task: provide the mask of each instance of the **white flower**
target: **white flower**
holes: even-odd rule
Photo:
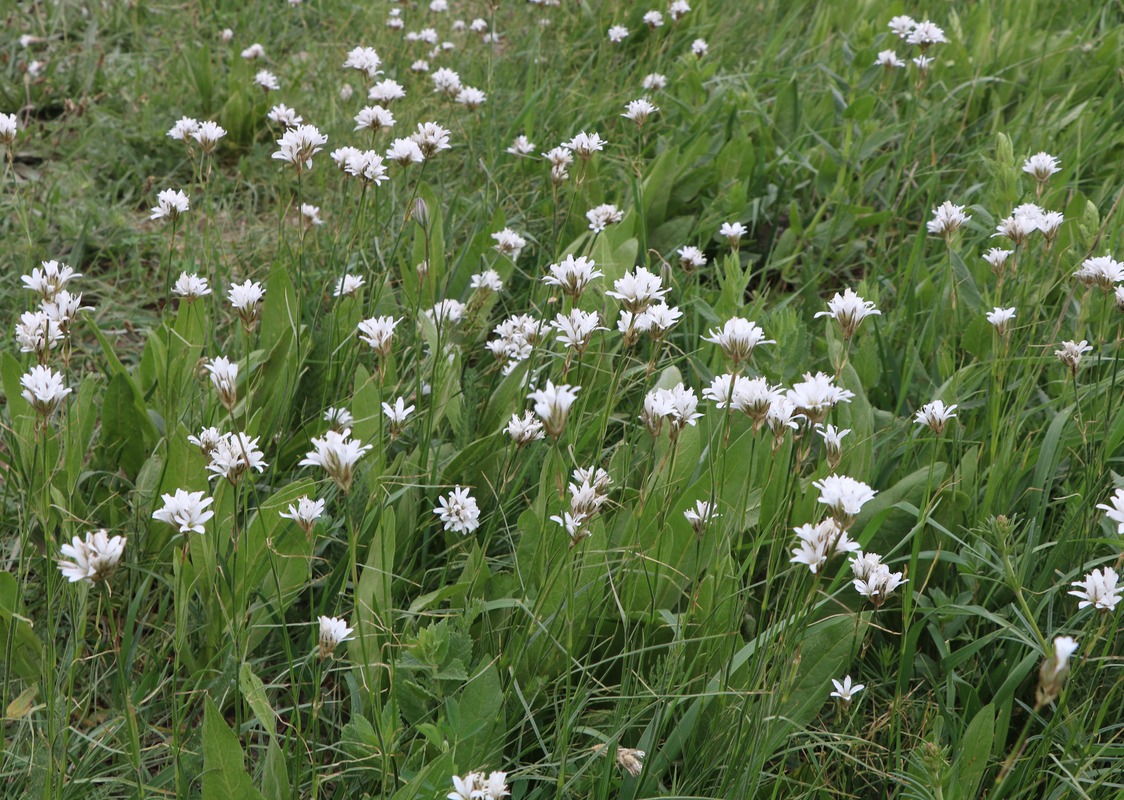
[[[700,337],[705,341],[715,343],[722,349],[726,357],[734,363],[735,367],[749,360],[755,348],[761,344],[775,344],[774,340],[765,339],[765,332],[753,322],[737,317],[733,317],[725,322],[722,328],[711,329],[708,336]]]
[[[189,435],[186,440],[192,444],[196,445],[209,460],[211,452],[219,446],[219,443],[224,434],[217,427],[203,427],[198,435]]]
[[[585,214],[589,222],[589,230],[596,232],[602,232],[608,225],[620,222],[623,217],[623,213],[617,206],[610,204],[602,204],[591,209]]]
[[[996,232],[992,237],[1002,236],[1011,240],[1016,247],[1024,243],[1029,236],[1039,229],[1038,218],[1032,215],[1020,214],[1014,214],[1005,218],[997,225]]]
[[[829,475],[811,484],[820,491],[818,502],[826,506],[834,519],[844,529],[848,529],[865,504],[874,498],[877,492],[865,483],[844,475]]]
[[[995,274],[1001,274],[1008,258],[1012,255],[1013,251],[999,248],[990,248],[982,257],[989,265]]]
[[[645,13],[642,18],[642,20],[649,28],[654,29],[662,26],[664,23],[662,14],[658,11],[653,10]]]
[[[902,572],[892,573],[886,565],[879,563],[868,571],[865,577],[857,577],[852,581],[857,592],[861,595],[868,598],[877,608],[881,606],[893,591],[908,581],[902,578]],[[852,561],[852,570],[855,571],[856,565],[861,563],[861,557]]]
[[[312,168],[312,156],[323,148],[329,138],[322,134],[316,126],[302,124],[286,130],[277,142],[280,149],[272,154],[272,158],[284,161],[296,167],[299,171]]]
[[[224,357],[218,357],[206,363],[205,368],[210,373],[212,382],[222,403],[228,410],[233,411],[237,401],[237,378],[239,369],[238,364]]]
[[[203,296],[210,295],[212,292],[205,278],[193,273],[181,272],[173,287],[173,293],[184,298],[187,302],[191,302]]]
[[[65,386],[64,376],[60,373],[52,371],[49,367],[38,365],[31,367],[29,371],[20,377],[20,383],[23,388],[21,395],[38,414],[45,418],[51,415],[57,408],[66,396],[72,392],[71,388]]]
[[[283,104],[279,104],[272,107],[266,116],[269,120],[286,128],[290,128],[295,127],[303,122],[303,118],[292,109]]]
[[[698,269],[706,265],[707,259],[703,252],[697,247],[693,246],[685,246],[678,249],[677,253],[680,258],[680,266],[686,270]]]
[[[471,533],[477,529],[480,524],[479,520],[480,514],[476,500],[470,496],[468,488],[464,488],[458,485],[447,495],[439,498],[439,507],[433,510],[443,525],[443,530],[466,534]]]
[[[667,84],[667,77],[659,73],[652,73],[645,76],[642,80],[642,88],[646,91],[658,91],[664,89]]]
[[[455,299],[444,299],[437,302],[431,309],[427,309],[424,313],[437,327],[442,327],[445,323],[456,324],[462,319],[466,309],[465,304]]]
[[[347,274],[337,280],[333,294],[334,297],[349,296],[355,296],[359,290],[365,285],[365,279],[361,276]]]
[[[698,401],[692,388],[685,388],[681,382],[669,390],[660,388],[655,389],[646,395],[643,412],[640,417],[652,435],[657,437],[665,420],[669,423],[671,438],[674,440],[685,426],[694,426],[701,414],[697,412]]]
[[[722,409],[727,407],[734,408],[735,398],[746,396],[748,379],[740,375],[726,373],[717,375],[713,378],[709,387],[703,390],[702,394],[703,398],[715,402],[717,408]]]
[[[449,141],[449,131],[441,126],[434,122],[418,123],[417,131],[410,137],[418,146],[424,158],[428,159],[438,152],[451,148]]]
[[[261,304],[265,291],[259,283],[247,280],[242,284],[233,284],[228,293],[228,299],[240,318],[244,327],[248,330],[252,329],[260,319],[261,309]]]
[[[458,73],[450,69],[442,67],[436,70],[430,76],[434,86],[434,92],[444,93],[451,96],[455,96],[462,86],[461,79]]]
[[[848,287],[841,296],[837,292],[828,304],[829,310],[818,312],[814,317],[831,316],[839,325],[844,339],[850,339],[866,317],[881,314],[872,302],[865,300]]]
[[[363,107],[354,117],[355,124],[354,131],[360,131],[367,130],[373,132],[394,127],[396,123],[394,116],[389,110],[379,105]]]
[[[834,470],[842,458],[842,439],[852,431],[848,429],[839,429],[835,426],[830,424],[826,425],[819,424],[814,427],[823,439],[826,459],[830,469]]]
[[[923,406],[916,413],[914,419],[916,424],[928,426],[935,434],[940,435],[944,430],[949,420],[957,416],[953,412],[957,408],[956,404],[946,406],[944,402],[938,399]]]
[[[531,155],[536,148],[534,144],[524,135],[518,135],[510,146],[506,150],[509,154],[522,156]]]
[[[0,113],[0,144],[6,147],[10,147],[13,143],[18,133],[19,126],[16,114],[12,114]]]
[[[565,384],[555,386],[549,379],[545,388],[536,390],[529,395],[528,399],[534,401],[534,410],[536,414],[543,422],[547,432],[553,439],[557,439],[563,431],[571,407],[577,398],[577,394],[581,387],[576,387]]]
[[[488,269],[481,273],[473,274],[470,279],[470,288],[491,292],[500,292],[503,287],[503,282],[498,272],[492,269]]]
[[[1124,536],[1124,489],[1116,489],[1114,493],[1109,499],[1111,505],[1105,504],[1099,504],[1095,507],[1105,511],[1108,518],[1117,525],[1117,533]]]
[[[196,532],[201,534],[205,532],[204,524],[214,516],[214,512],[206,508],[213,503],[213,498],[205,497],[203,492],[191,492],[178,488],[174,495],[163,494],[164,507],[153,513],[153,518],[176,527],[180,533]]]
[[[1050,211],[1044,213],[1038,221],[1038,228],[1043,234],[1047,243],[1047,247],[1051,245],[1064,221],[1064,215],[1060,212]]]
[[[306,203],[302,203],[300,207],[301,218],[305,220],[310,225],[315,226],[319,226],[323,225],[323,221],[320,215],[320,207]]]
[[[662,287],[661,278],[639,265],[633,272],[624,274],[621,278],[614,282],[614,290],[604,293],[608,296],[620,300],[626,309],[634,313],[638,313],[654,303],[661,301],[670,290]]]
[[[902,39],[907,38],[916,27],[918,23],[909,16],[902,15],[893,17],[888,24],[891,31]]]
[[[608,37],[610,41],[615,44],[620,43],[630,34],[627,28],[621,25],[613,25],[608,30]]]
[[[206,153],[211,153],[217,145],[220,140],[226,135],[227,131],[215,122],[209,121],[203,121],[192,134],[193,138],[201,145],[201,149]]]
[[[1124,280],[1124,263],[1118,262],[1111,255],[1087,258],[1079,269],[1072,274],[1085,286],[1099,288],[1105,291],[1114,291],[1116,285]]]
[[[711,521],[720,516],[717,512],[717,506],[707,501],[698,500],[693,508],[689,508],[684,511],[684,517],[690,525],[697,536],[701,536]]]
[[[186,116],[179,119],[166,134],[169,138],[189,144],[189,140],[194,139],[194,135],[199,128],[199,122],[192,118]]]
[[[1115,570],[1110,567],[1106,567],[1102,570],[1094,570],[1086,575],[1083,581],[1073,582],[1071,585],[1080,589],[1080,591],[1072,591],[1067,594],[1083,599],[1078,605],[1079,610],[1088,606],[1092,606],[1097,610],[1105,612],[1111,612],[1121,600],[1121,588],[1117,586],[1118,576]]]
[[[429,65],[427,61],[421,59],[413,61],[410,67],[410,71],[417,73],[424,73],[429,71]]]
[[[340,87],[339,94],[340,99],[345,103],[349,101],[354,94],[354,90],[350,84],[346,83]]]
[[[601,151],[606,143],[596,132],[592,133],[582,131],[570,140],[562,143],[562,146],[584,160],[588,160],[596,152]]]
[[[225,433],[218,441],[216,446],[210,453],[210,462],[206,469],[212,473],[209,478],[224,477],[232,484],[236,484],[244,473],[251,470],[261,473],[268,465],[263,458],[263,454],[258,447],[259,437],[250,437],[244,433]]]
[[[392,341],[395,329],[400,321],[390,316],[384,316],[363,320],[358,325],[359,338],[368,344],[379,356],[386,356],[390,354]]]
[[[598,330],[608,330],[600,324],[600,315],[596,312],[585,312],[579,309],[573,309],[566,315],[559,313],[549,325],[558,332],[557,340],[565,346],[577,350],[579,354],[583,353],[590,341],[593,334]]]
[[[234,34],[231,28],[226,28],[221,32],[220,36],[221,42],[228,43],[232,41]]]
[[[906,38],[907,43],[919,46],[923,52],[932,44],[943,43],[947,43],[947,39],[942,29],[930,21],[926,20],[918,22]]]
[[[54,260],[41,262],[41,268],[33,268],[30,275],[21,276],[21,280],[26,288],[39,293],[45,301],[49,301],[71,281],[82,276],[67,265]]]
[[[506,228],[491,235],[496,242],[495,249],[500,253],[506,255],[513,261],[517,260],[522,250],[526,244],[526,240],[516,232]]]
[[[1007,308],[995,307],[991,312],[987,312],[986,316],[987,320],[1001,337],[1007,334],[1010,321],[1014,319],[1016,315],[1016,307]]]
[[[394,100],[404,98],[406,95],[404,88],[396,81],[391,79],[387,79],[378,82],[369,89],[368,96],[368,100],[380,103],[388,103]]]
[[[847,532],[839,526],[835,520],[829,517],[817,524],[806,524],[794,529],[799,541],[793,553],[790,563],[805,564],[813,574],[817,573],[831,555],[842,555],[860,550],[860,545],[849,539]]]
[[[955,205],[948,200],[933,210],[933,219],[926,223],[929,233],[948,238],[972,217],[964,213],[964,206]]]
[[[23,312],[15,328],[16,338],[22,352],[35,353],[40,363],[44,362],[47,358],[51,349],[55,348],[65,335],[58,320],[52,317],[43,311]]]
[[[709,51],[709,44],[703,39],[697,38],[692,42],[691,49],[692,53],[698,58],[704,57]]]
[[[298,524],[306,534],[310,533],[316,522],[323,515],[325,508],[325,501],[321,499],[313,500],[306,496],[302,496],[295,504],[291,504],[287,507],[287,511],[281,513],[279,517],[290,519]]]
[[[835,386],[832,377],[818,371],[815,375],[804,373],[804,380],[796,384],[788,391],[787,396],[792,402],[798,412],[806,416],[812,424],[822,423],[830,409],[840,402],[849,402],[854,397],[854,393],[846,389]]]
[[[842,682],[835,679],[831,679],[835,689],[829,696],[838,698],[841,703],[846,706],[852,702],[854,695],[865,688],[865,684],[853,684],[850,676],[847,674]]]
[[[1045,152],[1039,152],[1027,159],[1022,168],[1023,172],[1032,176],[1038,183],[1044,183],[1054,174],[1060,171],[1060,163],[1057,158]]]
[[[352,427],[354,423],[354,418],[350,411],[345,408],[329,407],[323,414],[324,421],[328,422],[331,429],[336,431],[341,432]]]
[[[1074,375],[1078,368],[1084,353],[1091,351],[1093,349],[1085,339],[1075,343],[1073,340],[1063,342],[1061,349],[1055,351],[1055,354],[1061,362],[1067,366]]]
[[[71,559],[67,561],[60,560],[58,566],[62,574],[71,583],[81,581],[94,584],[107,580],[117,568],[122,557],[126,543],[126,538],[122,536],[109,537],[105,528],[91,532],[87,532],[84,540],[74,536],[70,544],[63,544],[60,549],[62,556]]]
[[[1068,636],[1059,636],[1054,639],[1054,653],[1052,659],[1048,664],[1053,676],[1057,676],[1068,669],[1068,661],[1078,648],[1078,644],[1076,640]]]
[[[596,270],[594,261],[581,255],[576,257],[569,253],[561,262],[549,265],[549,274],[542,279],[548,285],[559,286],[564,293],[575,300],[579,299],[585,289],[595,278],[604,276],[602,272]]]
[[[241,57],[246,60],[252,60],[264,57],[265,53],[264,49],[260,43],[254,43],[241,52]]]
[[[526,410],[521,418],[517,413],[513,415],[504,431],[514,442],[519,448],[533,441],[543,439],[545,435],[542,423],[533,416],[532,412]]]
[[[344,619],[325,616],[319,616],[318,620],[319,624],[318,647],[320,659],[330,657],[341,643],[352,640],[353,628],[348,627]]]
[[[182,191],[167,189],[158,192],[158,205],[150,210],[154,213],[149,218],[153,220],[162,219],[174,220],[189,210],[189,199]]]
[[[267,70],[259,70],[254,77],[254,83],[265,91],[278,91],[280,88],[280,84],[275,74]]]
[[[906,62],[897,56],[894,50],[887,49],[879,52],[873,65],[882,67],[887,69],[902,68],[906,67]]]
[[[396,161],[400,166],[408,166],[413,163],[421,163],[426,159],[420,147],[413,139],[405,138],[400,138],[393,141],[387,151],[386,156],[388,160]]]
[[[317,466],[324,469],[342,492],[347,493],[350,489],[353,481],[355,464],[373,447],[350,438],[350,429],[339,431],[328,430],[322,438],[313,437],[311,441],[314,449],[308,452],[303,460],[299,462],[299,466]]]
[[[380,74],[381,59],[374,48],[358,46],[348,52],[343,68],[356,70],[365,73],[368,77],[373,79]]]

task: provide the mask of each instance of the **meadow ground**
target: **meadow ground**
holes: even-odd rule
[[[0,50],[0,311],[13,330],[0,350],[2,396],[0,579],[0,796],[7,798],[348,798],[490,800],[689,798],[1111,798],[1124,792],[1121,608],[1124,280],[1119,202],[1124,191],[1120,4],[1026,0],[896,3],[795,0],[659,2],[62,0],[4,5]]]

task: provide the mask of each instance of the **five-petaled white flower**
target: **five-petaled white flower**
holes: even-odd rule
[[[865,684],[853,683],[850,675],[846,675],[842,682],[834,678],[830,680],[836,689],[830,693],[830,697],[836,697],[845,706],[850,705],[855,695],[865,688]]]

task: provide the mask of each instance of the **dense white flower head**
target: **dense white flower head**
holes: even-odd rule
[[[437,327],[441,327],[447,323],[454,325],[462,319],[466,310],[465,304],[455,299],[444,299],[439,301],[430,309],[425,310],[425,314]]]
[[[747,397],[749,379],[739,375],[724,373],[715,376],[708,387],[702,391],[702,398],[715,402],[717,408],[722,409],[729,407],[733,410],[736,398]]]
[[[1118,534],[1124,535],[1124,489],[1116,489],[1113,494],[1109,499],[1108,504],[1098,504],[1096,508],[1105,511],[1109,520],[1116,524]]]
[[[1062,363],[1069,368],[1072,373],[1076,373],[1083,355],[1093,349],[1085,339],[1079,342],[1071,341],[1064,341],[1060,349],[1055,351],[1055,354]]]
[[[584,160],[588,160],[596,152],[602,151],[606,143],[597,132],[589,133],[582,131],[570,140],[562,143],[562,147],[572,152]]]
[[[451,148],[449,141],[449,131],[435,122],[418,123],[417,131],[410,137],[418,146],[424,157],[428,159],[438,152]]]
[[[354,423],[354,417],[348,409],[340,407],[330,407],[323,413],[323,420],[329,423],[329,427],[337,432],[341,432],[352,427]]]
[[[525,156],[533,154],[536,148],[534,143],[529,140],[527,136],[523,135],[518,135],[510,146],[506,150],[509,154],[521,156]]]
[[[646,122],[650,115],[658,111],[658,107],[654,105],[646,98],[640,98],[629,102],[626,106],[626,110],[621,116],[630,120],[641,126]]]
[[[203,491],[191,492],[178,488],[173,495],[167,494],[162,495],[164,506],[152,514],[153,518],[176,527],[180,533],[196,532],[201,534],[205,532],[204,524],[214,516],[214,512],[207,508],[213,503],[213,498],[205,497]]]
[[[1083,581],[1072,582],[1072,586],[1077,587],[1078,591],[1070,591],[1069,595],[1081,598],[1078,608],[1083,609],[1090,606],[1099,611],[1106,612],[1112,612],[1121,600],[1121,589],[1118,585],[1118,575],[1115,570],[1110,567],[1106,567],[1102,570],[1094,570],[1086,575]]]
[[[554,385],[549,379],[545,388],[536,390],[527,397],[534,402],[534,412],[543,422],[547,432],[553,439],[557,439],[563,431],[571,407],[577,398],[577,394],[581,387],[570,386],[566,384]]]
[[[700,59],[708,53],[709,49],[709,44],[704,39],[696,38],[691,45],[691,53]]]
[[[382,104],[387,104],[397,99],[401,99],[405,97],[406,93],[403,87],[397,81],[390,79],[386,79],[378,82],[368,90],[368,100]]]
[[[0,145],[6,147],[10,147],[14,142],[19,130],[19,125],[17,115],[15,114],[0,113]]]
[[[510,374],[518,364],[529,358],[532,352],[534,343],[538,340],[545,326],[544,322],[536,319],[530,315],[515,315],[504,320],[492,330],[497,338],[488,341],[487,348],[499,359],[507,361],[502,371],[504,375]]]
[[[86,310],[92,310],[92,306],[82,306],[82,294],[73,294],[64,289],[56,293],[51,300],[46,300],[41,303],[41,311],[58,324],[64,335],[68,333],[72,322],[77,318],[79,312]]]
[[[298,171],[312,168],[312,157],[327,143],[328,137],[320,132],[315,126],[302,124],[286,130],[277,142],[280,149],[272,154],[272,158],[286,162],[296,167]]]
[[[600,315],[596,312],[587,312],[574,308],[567,314],[558,313],[549,326],[558,332],[557,340],[566,347],[574,349],[580,354],[584,352],[595,332],[608,330],[600,324],[601,320]]]
[[[603,273],[596,269],[594,261],[584,256],[576,256],[568,254],[560,262],[548,265],[549,274],[543,277],[543,282],[547,284],[560,287],[564,293],[575,300],[579,299],[586,288],[595,278],[602,277]]]
[[[300,214],[305,223],[314,227],[320,226],[324,224],[320,214],[320,207],[307,203],[302,203],[300,207]]]
[[[703,415],[697,412],[698,400],[693,390],[680,383],[670,389],[657,388],[647,394],[644,401],[644,408],[640,418],[653,436],[658,436],[665,422],[669,425],[671,438],[675,439],[683,428],[696,425],[697,419]]]
[[[518,413],[513,414],[504,430],[518,447],[524,446],[534,441],[544,439],[545,433],[542,423],[529,411],[525,411],[521,417]]]
[[[367,131],[376,132],[394,127],[396,123],[394,116],[389,110],[380,105],[366,106],[358,112],[354,117],[355,126],[353,131]]]
[[[964,213],[964,206],[952,204],[950,201],[946,201],[933,210],[933,218],[926,224],[929,233],[947,238],[957,231],[960,227],[970,220],[971,216]]]
[[[51,415],[57,408],[66,396],[71,393],[72,389],[66,386],[63,375],[45,366],[37,365],[31,367],[29,371],[20,377],[20,383],[22,387],[21,395],[38,414],[45,418]]]
[[[40,262],[42,266],[33,268],[30,275],[21,276],[21,280],[25,287],[40,294],[44,301],[49,301],[71,281],[82,276],[67,265],[54,260]]]
[[[1042,183],[1046,181],[1054,174],[1061,171],[1059,159],[1045,152],[1039,152],[1026,159],[1021,171],[1034,177],[1037,182]]]
[[[664,22],[662,14],[658,11],[652,10],[643,15],[642,20],[649,28],[654,29],[662,26]]]
[[[793,549],[790,563],[806,565],[813,574],[817,573],[832,555],[843,555],[860,550],[860,545],[850,539],[846,531],[833,519],[829,517],[816,524],[804,524],[794,529],[798,539],[797,546]]]
[[[265,56],[265,52],[263,46],[258,43],[253,43],[241,52],[241,57],[246,60],[254,60]]]
[[[701,536],[711,522],[715,519],[721,516],[717,511],[717,505],[706,501],[700,500],[696,502],[694,507],[689,508],[684,511],[684,517],[697,536]]]
[[[318,652],[321,659],[331,657],[340,643],[352,640],[353,628],[348,627],[344,619],[325,616],[319,616],[318,621],[319,626],[318,641]]]
[[[290,519],[297,523],[306,533],[310,533],[316,522],[323,515],[325,508],[325,501],[321,499],[314,500],[306,496],[302,496],[296,503],[290,504],[285,512],[280,513],[280,517]]]
[[[915,413],[914,420],[915,424],[928,426],[935,434],[940,435],[944,430],[949,420],[957,416],[954,412],[957,407],[956,403],[946,406],[942,400],[938,399],[926,404]]]
[[[625,26],[619,25],[613,25],[608,30],[608,39],[614,44],[622,42],[629,34],[628,30]]]
[[[491,235],[496,242],[495,247],[496,251],[507,256],[513,261],[517,260],[522,250],[526,245],[526,239],[509,228],[505,228]]]
[[[912,32],[918,24],[913,18],[905,15],[900,15],[892,18],[888,24],[888,26],[895,35],[902,39],[906,39]]]
[[[923,52],[932,44],[945,43],[948,41],[942,29],[927,19],[917,23],[906,38],[907,43],[920,47]]]
[[[333,297],[350,296],[355,296],[358,292],[365,284],[365,279],[358,275],[347,274],[337,279],[333,293]]]
[[[254,77],[254,84],[260,87],[266,92],[280,90],[280,84],[278,79],[274,73],[264,69],[258,71]]]
[[[748,362],[755,348],[762,344],[776,344],[775,340],[768,340],[764,331],[754,322],[738,317],[733,317],[726,321],[721,328],[714,328],[709,331],[707,336],[701,337],[705,341],[717,344],[729,360],[733,362],[735,369],[742,364]]]
[[[501,277],[498,272],[492,269],[487,269],[480,273],[473,274],[470,279],[470,288],[476,289],[489,292],[498,292],[502,291],[504,285]]]
[[[823,439],[825,455],[830,469],[834,470],[842,458],[842,439],[852,431],[848,429],[840,429],[830,424],[825,425],[820,424],[815,426],[815,430]]]
[[[381,405],[384,415],[387,419],[390,427],[390,434],[393,438],[400,433],[405,423],[413,412],[416,410],[416,405],[411,405],[407,406],[404,398],[398,397],[393,405],[383,401]]]
[[[154,220],[161,219],[174,220],[189,210],[190,204],[187,195],[178,190],[166,189],[158,193],[158,205],[151,209],[152,213],[150,219]]]
[[[243,474],[250,471],[263,472],[268,465],[264,460],[264,455],[258,445],[259,437],[251,437],[241,432],[223,434],[210,452],[210,462],[206,469],[212,473],[208,478],[223,477],[233,484],[237,484]]]
[[[232,29],[226,28],[220,33],[220,38],[223,43],[229,43],[233,40],[234,34]]]
[[[233,362],[225,357],[219,357],[208,361],[205,365],[206,370],[210,373],[211,379],[222,403],[227,409],[232,411],[237,402],[237,379],[239,368],[237,362]]]
[[[174,140],[181,141],[188,145],[194,139],[194,135],[199,128],[200,123],[196,119],[185,116],[176,121],[172,128],[167,131],[166,135]]]
[[[1005,336],[1009,329],[1009,325],[1016,315],[1016,307],[1010,307],[1008,308],[996,307],[986,314],[987,321],[992,325],[1000,336]]]
[[[739,246],[741,238],[747,233],[747,227],[739,221],[723,223],[718,230],[719,235],[725,238],[730,246],[736,248]]]
[[[447,800],[500,800],[510,794],[506,782],[506,772],[493,771],[486,777],[483,772],[472,772],[462,777],[452,776],[454,790],[447,795]]]
[[[212,293],[206,279],[194,273],[181,272],[172,289],[173,293],[183,298],[188,302],[192,302],[197,299]]]
[[[461,78],[458,73],[448,68],[443,67],[434,71],[430,77],[434,86],[434,92],[444,93],[451,96],[455,96],[462,86]]]
[[[200,145],[203,152],[210,153],[214,150],[220,140],[226,135],[227,131],[215,122],[209,121],[205,121],[200,123],[197,129],[192,132],[192,136]]]
[[[386,156],[388,160],[394,161],[403,167],[415,163],[423,163],[425,157],[419,145],[412,138],[400,138],[393,141],[387,151]]]
[[[811,484],[821,492],[817,502],[825,505],[836,522],[844,529],[848,529],[865,504],[874,498],[877,492],[865,483],[850,477],[841,475],[829,475]]]
[[[1078,648],[1078,643],[1074,638],[1067,636],[1059,636],[1054,639],[1054,652],[1051,659],[1044,666],[1053,676],[1057,676],[1068,670],[1068,664],[1069,660]]]
[[[480,512],[476,500],[469,494],[469,489],[458,485],[448,494],[439,498],[439,506],[432,511],[437,515],[443,526],[443,530],[464,534],[472,533],[480,526]]]
[[[891,572],[888,566],[881,563],[877,555],[858,553],[851,563],[854,576],[853,585],[859,594],[869,599],[878,609],[898,587],[909,581],[902,577],[902,572]]]
[[[353,69],[366,74],[371,80],[381,74],[380,66],[382,62],[375,49],[370,47],[357,46],[348,52],[347,57],[342,66],[346,69]]]
[[[921,73],[926,73],[930,66],[934,63],[935,59],[924,55],[920,55],[911,59],[918,68]]]
[[[842,681],[835,679],[831,679],[835,689],[829,696],[837,698],[844,706],[849,705],[857,693],[865,689],[865,684],[853,683],[850,676],[846,675]]]
[[[990,248],[982,257],[989,265],[995,274],[1001,274],[1008,259],[1013,253],[1013,251],[999,248]]]
[[[828,311],[817,312],[814,317],[828,316],[834,319],[839,325],[844,339],[850,339],[866,317],[881,314],[873,302],[865,300],[848,287],[843,294],[836,293],[828,304]]]
[[[370,346],[379,356],[386,356],[390,354],[394,331],[401,320],[388,316],[370,318],[362,321],[358,325],[359,338]]]
[[[695,246],[689,245],[679,248],[677,251],[680,266],[686,270],[699,269],[707,264],[707,259],[702,250]]]
[[[799,413],[806,416],[813,425],[824,421],[829,410],[840,402],[850,402],[854,395],[851,391],[835,385],[831,377],[821,372],[814,373],[804,373],[804,380],[793,385],[786,396],[792,402]]]
[[[57,347],[59,342],[64,339],[65,334],[58,320],[44,311],[22,312],[19,322],[15,325],[15,336],[21,352],[28,353],[34,353],[41,364],[46,361],[51,350]]]
[[[92,584],[96,584],[106,580],[116,571],[123,555],[127,539],[122,536],[109,537],[105,528],[91,532],[87,532],[84,539],[75,536],[70,543],[61,545],[61,555],[70,560],[66,561],[60,559],[58,566],[62,574],[71,583],[82,581]]]
[[[1080,269],[1072,273],[1084,286],[1100,288],[1105,291],[1114,291],[1116,285],[1124,280],[1124,263],[1119,262],[1109,255],[1094,257],[1085,259]]]
[[[620,222],[623,218],[623,213],[616,205],[610,204],[602,204],[587,211],[586,216],[589,222],[589,229],[597,234],[602,231],[610,224],[614,224]]]
[[[891,49],[883,50],[878,53],[873,65],[888,69],[903,68],[906,66],[906,62],[897,55],[895,51]]]
[[[261,304],[265,291],[259,283],[247,280],[242,284],[233,284],[228,292],[228,300],[241,319],[243,326],[248,330],[252,329],[260,319],[261,311]]]
[[[299,462],[299,466],[318,466],[325,470],[341,491],[345,493],[349,491],[353,482],[355,465],[366,453],[372,449],[372,445],[364,445],[359,441],[351,438],[349,428],[342,431],[327,431],[322,439],[313,437],[311,441],[314,449],[308,452],[303,460]]]
[[[1012,213],[1012,215],[1002,219],[996,228],[996,232],[992,237],[1007,237],[1016,247],[1021,245],[1034,233],[1040,230],[1039,222],[1042,214],[1020,213]]]
[[[224,434],[217,427],[203,427],[198,435],[189,435],[186,440],[199,448],[209,461],[211,452],[217,447]]]
[[[642,88],[646,91],[657,91],[662,90],[666,87],[668,80],[665,75],[658,73],[650,73],[643,78],[641,84]]]
[[[661,277],[638,265],[633,272],[626,273],[614,282],[614,290],[604,293],[608,296],[620,300],[625,309],[635,314],[644,310],[649,306],[664,299],[669,289],[663,288]]]
[[[267,118],[271,121],[285,128],[290,128],[295,127],[303,122],[303,118],[292,109],[283,104],[274,105],[267,114]]]

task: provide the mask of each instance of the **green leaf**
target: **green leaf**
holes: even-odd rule
[[[271,739],[268,744],[264,761],[262,777],[262,793],[267,800],[291,800],[292,792],[290,787],[284,755],[275,739]]]
[[[989,704],[980,709],[969,724],[961,741],[960,750],[955,760],[954,767],[956,794],[962,800],[969,800],[975,797],[992,750],[995,720],[995,707]]]
[[[202,800],[230,800],[235,797],[241,800],[264,800],[263,796],[253,785],[250,778],[244,769],[244,754],[238,739],[226,724],[210,697],[206,697],[202,737],[203,745],[204,770],[202,776]]]
[[[239,679],[239,684],[244,698],[254,712],[258,720],[271,737],[276,737],[276,713],[270,705],[263,681],[254,673],[250,664],[244,662],[240,668]]]

